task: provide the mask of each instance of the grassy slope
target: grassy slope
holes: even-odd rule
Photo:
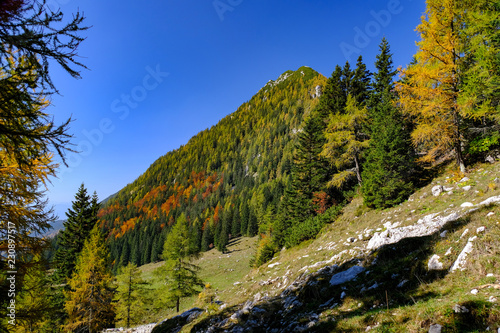
[[[201,268],[199,274],[200,278],[206,283],[210,284],[212,288],[217,290],[216,294],[220,300],[227,301],[229,297],[224,292],[234,285],[233,283],[240,280],[251,271],[250,264],[250,260],[255,253],[257,237],[249,238],[245,237],[231,240],[228,246],[228,251],[225,255],[214,249],[205,253],[193,263]],[[161,265],[163,265],[163,262],[142,265],[140,268],[143,273],[144,279],[153,284],[149,287],[154,292],[159,286],[159,282],[155,279],[154,270]],[[173,309],[163,309],[159,311],[151,313],[144,319],[143,323],[153,322],[157,322],[176,314]],[[189,309],[197,305],[197,297],[182,299],[181,306],[181,312]]]
[[[394,208],[380,211],[368,209],[362,205],[362,198],[357,198],[345,208],[344,213],[337,221],[326,228],[316,240],[307,242],[295,248],[283,251],[270,263],[254,270],[249,269],[248,262],[254,251],[255,239],[239,239],[234,242],[229,255],[223,255],[212,249],[197,262],[203,268],[201,276],[219,290],[218,299],[230,305],[239,304],[259,293],[270,296],[277,295],[310,265],[326,260],[331,260],[330,264],[352,265],[352,258],[359,258],[371,272],[359,280],[345,285],[342,290],[328,290],[328,295],[307,295],[310,310],[321,313],[319,325],[322,331],[341,331],[350,332],[363,331],[370,325],[373,332],[426,332],[432,323],[439,323],[452,332],[479,332],[490,326],[495,329],[500,320],[500,290],[492,288],[479,289],[478,295],[471,294],[471,290],[487,284],[497,284],[500,279],[500,208],[496,206],[487,207],[470,214],[447,227],[447,237],[433,236],[405,240],[369,254],[361,250],[368,243],[368,238],[351,243],[345,241],[351,237],[357,238],[369,229],[383,230],[386,222],[399,222],[401,226],[416,224],[420,218],[433,213],[447,215],[453,211],[465,211],[459,206],[465,202],[478,203],[492,196],[500,195],[500,182],[494,180],[500,176],[500,163],[478,165],[467,175],[471,180],[465,183],[458,183],[459,177],[446,170],[429,184],[415,193],[408,201]],[[450,267],[471,236],[476,235],[476,228],[486,226],[486,232],[478,234],[465,271],[447,273]],[[319,311],[316,307],[330,297],[338,299],[343,290],[347,295],[337,307]],[[433,254],[439,255],[445,269],[439,272],[427,272],[427,262]],[[444,193],[437,197],[432,196],[431,188],[438,184],[454,188],[452,194]],[[456,304],[464,305],[471,311],[466,314],[457,314],[452,309]],[[147,319],[159,320],[173,313],[159,312]],[[188,309],[194,305],[195,298],[183,301],[183,308]],[[154,265],[145,265],[142,270],[149,276]],[[379,287],[363,292],[359,291],[362,287],[366,289],[375,284]],[[403,287],[396,287],[402,280],[409,280]],[[463,185],[471,185],[472,189],[465,191]],[[308,268],[312,272],[322,265]],[[490,297],[495,297],[498,301],[490,303]],[[460,238],[467,228],[469,234]],[[451,255],[444,255],[451,247]],[[494,215],[487,217],[491,211]]]

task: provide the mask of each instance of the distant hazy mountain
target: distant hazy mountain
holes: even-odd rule
[[[43,236],[50,238],[54,237],[58,232],[64,228],[63,225],[63,223],[67,220],[56,220],[55,222],[51,224],[52,228]]]

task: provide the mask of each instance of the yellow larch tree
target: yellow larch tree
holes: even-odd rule
[[[66,293],[66,300],[65,308],[68,314],[68,320],[65,330],[72,332],[87,332],[92,333],[99,332],[114,325],[115,311],[115,307],[112,303],[114,294],[113,283],[113,277],[109,268],[109,252],[107,248],[103,237],[98,226],[95,226],[85,243],[82,251],[77,261],[77,265],[70,281],[69,280],[70,291]]]
[[[427,9],[421,23],[416,29],[421,36],[414,62],[405,69],[400,71],[402,80],[395,85],[399,93],[399,102],[404,112],[415,118],[416,126],[412,134],[412,138],[416,146],[426,153],[420,160],[426,162],[431,162],[452,152],[461,171],[465,173],[465,165],[463,155],[464,133],[464,121],[470,116],[467,109],[460,106],[458,102],[463,64],[464,45],[460,37],[460,30],[463,25],[463,17],[459,0],[427,0]]]
[[[361,171],[361,160],[363,152],[369,147],[369,136],[364,131],[368,117],[368,112],[366,107],[360,107],[353,96],[349,94],[347,100],[345,113],[339,113],[331,115],[325,135],[327,141],[323,148],[321,155],[331,161],[338,171],[327,184],[328,187],[333,187],[340,188],[349,180],[356,178],[360,186],[362,182]]]

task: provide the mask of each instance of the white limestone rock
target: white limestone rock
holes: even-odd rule
[[[500,202],[500,196],[495,196],[493,197],[488,198],[490,199],[485,200],[478,205],[483,206],[484,206],[492,204],[495,204]]]
[[[461,271],[465,270],[466,260],[468,254],[472,252],[473,248],[473,242],[477,237],[475,236],[470,238],[469,239],[466,245],[459,255],[457,259],[450,269],[450,272],[453,272],[460,268]]]
[[[453,213],[444,217],[437,216],[437,214],[428,215],[417,222],[417,225],[408,226],[390,229],[384,231],[379,233],[375,233],[368,243],[367,248],[369,250],[378,248],[384,245],[396,243],[405,238],[414,237],[419,237],[428,236],[437,232],[450,222],[455,221],[461,216],[457,213]]]
[[[444,190],[442,185],[438,185],[434,186],[431,190],[433,196],[437,196],[436,197],[440,195],[443,191]]]
[[[439,260],[440,258],[441,257],[435,254],[429,259],[428,265],[428,269],[429,271],[434,270],[442,270],[443,268],[443,262],[442,264]]]
[[[454,312],[457,313],[466,313],[471,312],[467,308],[458,304],[454,304],[456,305],[453,307]]]
[[[465,229],[461,236],[460,237],[461,240],[469,231],[469,229]]]

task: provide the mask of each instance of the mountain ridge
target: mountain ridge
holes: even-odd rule
[[[110,244],[115,270],[126,262],[131,261],[139,265],[158,260],[169,228],[177,216],[183,211],[190,221],[193,240],[202,251],[217,246],[224,246],[219,239],[224,222],[227,235],[231,237],[242,235],[255,236],[258,231],[257,219],[262,218],[267,210],[276,212],[280,198],[289,181],[292,157],[296,136],[304,120],[318,102],[320,91],[328,79],[309,67],[301,67],[295,71],[287,71],[265,85],[248,101],[244,103],[234,112],[224,117],[216,124],[192,137],[186,144],[161,156],[140,176],[106,201],[99,213],[100,223]],[[211,233],[205,236],[206,242],[202,243],[207,224]]]

